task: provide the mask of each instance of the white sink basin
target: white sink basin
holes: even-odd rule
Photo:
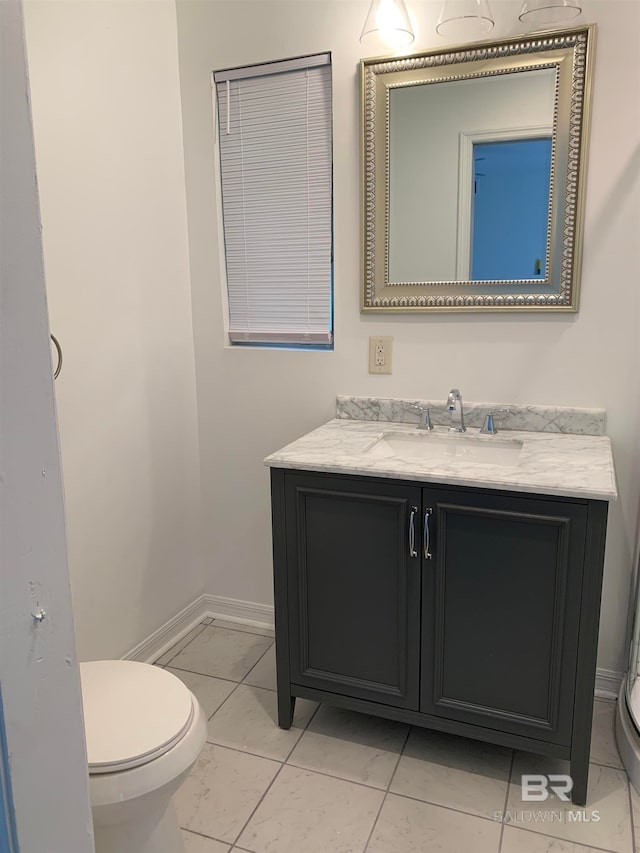
[[[447,465],[459,463],[467,464],[472,463],[505,466],[515,466],[518,462],[523,442],[513,439],[498,439],[492,436],[468,435],[451,433],[445,434],[435,434],[425,431],[413,433],[389,432],[380,437],[367,451],[367,455],[382,458],[396,458],[400,460],[440,463]]]

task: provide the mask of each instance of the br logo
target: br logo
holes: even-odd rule
[[[522,801],[544,801],[548,799],[552,792],[556,794],[558,798],[564,801],[569,801],[571,792],[573,787],[573,780],[569,775],[555,774],[546,775],[540,774],[532,774],[528,775],[522,775]]]

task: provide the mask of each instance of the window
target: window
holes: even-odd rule
[[[218,132],[229,315],[229,336],[232,343],[239,343],[328,347],[332,345],[332,145],[330,54],[329,53],[214,73],[218,110]]]

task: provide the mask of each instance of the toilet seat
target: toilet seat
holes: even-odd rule
[[[169,751],[181,741],[192,724],[195,712],[193,695],[177,677],[160,668],[137,662],[117,660],[80,663],[80,668],[89,771],[90,775],[116,773],[135,768],[153,761]]]

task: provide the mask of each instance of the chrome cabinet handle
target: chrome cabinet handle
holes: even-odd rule
[[[424,555],[425,559],[430,560],[432,559],[432,554],[430,550],[430,538],[429,521],[433,511],[430,507],[425,510],[424,527],[423,537]]]
[[[418,556],[418,553],[415,548],[415,517],[419,509],[415,506],[412,506],[410,515],[409,526],[409,545],[410,557],[414,558]]]

